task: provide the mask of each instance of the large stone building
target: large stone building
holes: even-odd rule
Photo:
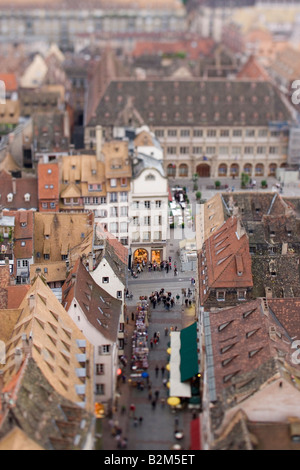
[[[31,0],[23,1],[15,0],[9,4],[1,0],[0,5],[0,21],[1,41],[6,42],[11,41],[15,42],[20,41],[30,43],[42,41],[59,43],[65,49],[70,48],[76,36],[119,33],[149,33],[171,31],[182,31],[186,29],[187,21],[185,8],[180,0],[165,0],[161,2],[140,0],[136,1],[128,0],[115,0],[111,2],[104,0],[90,0],[83,5],[78,1],[67,1],[62,4],[57,0],[50,3],[43,0],[35,2]]]
[[[276,169],[287,165],[289,125],[293,120],[293,115],[284,100],[274,86],[270,82],[247,80],[195,80],[171,80],[144,81],[128,80],[112,80],[100,100],[96,111],[85,127],[85,142],[96,142],[96,126],[101,125],[107,139],[112,134],[115,127],[149,125],[159,139],[164,151],[164,165],[169,177],[191,178],[194,173],[202,177],[219,177],[238,176],[243,172],[252,177],[276,176]]]

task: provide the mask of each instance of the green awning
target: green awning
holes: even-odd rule
[[[181,361],[180,366],[181,382],[185,382],[198,374],[199,370],[198,364],[197,341],[197,323],[193,323],[192,325],[188,327],[183,329],[180,334],[180,338],[181,344],[180,353]]]

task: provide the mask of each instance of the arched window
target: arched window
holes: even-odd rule
[[[262,164],[257,164],[255,167],[255,176],[263,176],[264,174],[264,165]]]
[[[245,164],[244,169],[244,173],[250,176],[251,176],[252,172],[252,165],[250,164]]]
[[[176,175],[176,165],[174,164],[169,164],[167,168],[167,173],[168,177],[175,177]]]
[[[218,171],[218,175],[219,177],[223,177],[227,176],[227,166],[224,162],[223,164],[220,164]]]
[[[230,168],[230,176],[238,177],[239,175],[239,165],[237,164],[232,164]]]
[[[181,164],[179,167],[179,176],[182,177],[188,177],[188,165],[186,164]]]
[[[273,163],[275,164],[270,164],[269,167],[269,176],[273,176],[274,177],[276,176],[277,164]]]

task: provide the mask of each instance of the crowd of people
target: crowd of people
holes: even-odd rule
[[[178,269],[175,261],[172,265],[172,259],[170,256],[168,260],[164,260],[159,263],[154,261],[154,262],[147,263],[143,260],[140,262],[138,262],[132,267],[131,272],[131,276],[135,278],[137,278],[139,274],[140,274],[145,271],[152,272],[164,272],[168,273],[173,270],[175,276],[179,275],[178,274]]]

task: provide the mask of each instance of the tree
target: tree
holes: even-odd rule
[[[197,191],[196,194],[196,198],[198,201],[201,200],[202,194],[200,191]]]
[[[241,178],[241,188],[244,189],[245,189],[249,182],[250,178],[248,174],[244,173],[242,173]]]
[[[219,181],[215,181],[215,185],[216,189],[219,189],[221,185],[221,182]]]

